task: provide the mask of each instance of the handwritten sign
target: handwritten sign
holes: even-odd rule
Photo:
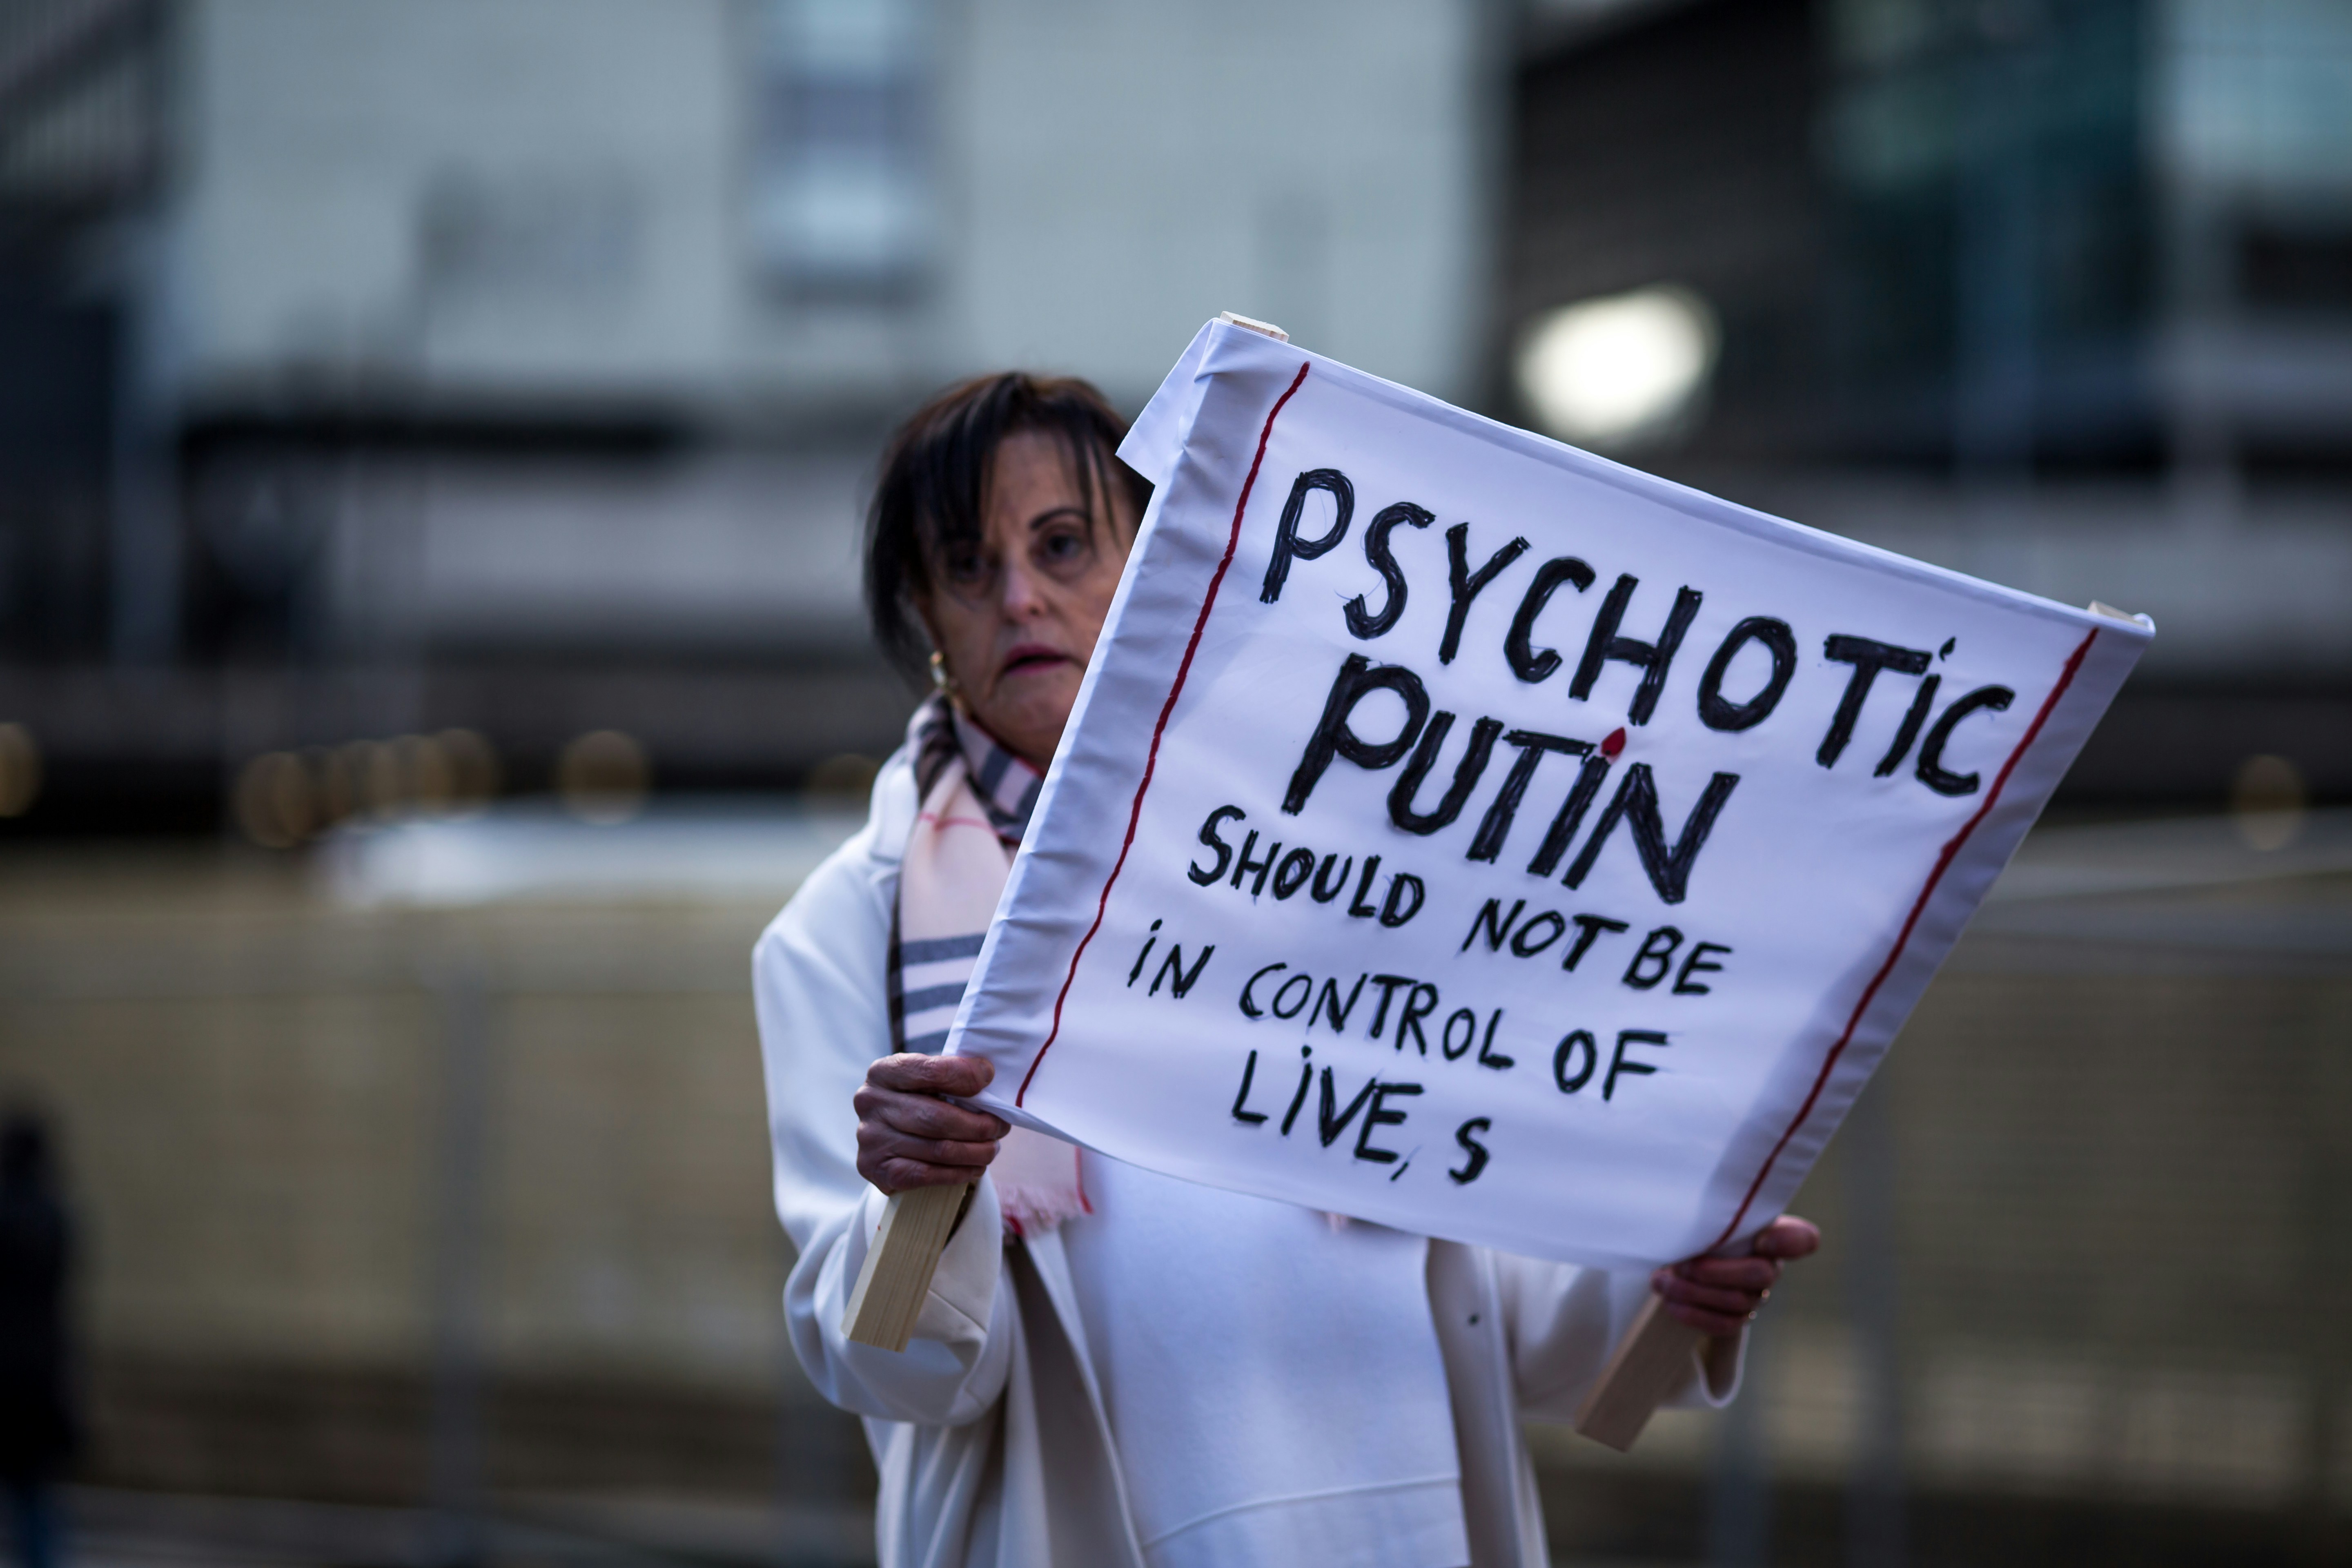
[[[1643,1266],[1737,1242],[1780,1213],[2150,637],[2145,621],[2065,607],[1767,517],[1486,420],[1238,327],[1213,323],[1192,342],[1121,451],[1159,487],[949,1047],[992,1059],[992,1110],[1142,1167],[1422,1232],[1587,1264]]]

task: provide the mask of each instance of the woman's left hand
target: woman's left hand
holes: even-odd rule
[[[1810,1256],[1820,1247],[1820,1231],[1811,1222],[1793,1216],[1781,1216],[1758,1234],[1750,1256],[1736,1258],[1700,1257],[1655,1272],[1652,1286],[1665,1303],[1665,1310],[1676,1320],[1714,1338],[1732,1337],[1747,1326],[1777,1281],[1784,1263]]]

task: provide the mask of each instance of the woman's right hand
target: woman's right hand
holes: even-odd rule
[[[859,1116],[857,1168],[862,1176],[887,1194],[926,1186],[961,1184],[975,1182],[993,1158],[1010,1125],[997,1116],[949,1104],[940,1095],[970,1097],[986,1087],[994,1076],[992,1063],[979,1057],[937,1057],[901,1053],[875,1061],[853,1100]]]

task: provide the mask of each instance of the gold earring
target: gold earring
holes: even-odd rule
[[[929,656],[929,672],[935,690],[945,695],[953,695],[957,689],[955,680],[948,672],[942,654],[935,649]]]

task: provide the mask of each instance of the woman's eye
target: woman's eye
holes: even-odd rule
[[[1087,541],[1075,531],[1058,531],[1041,539],[1039,546],[1042,557],[1049,563],[1068,563],[1083,558],[1087,550]]]
[[[950,552],[946,557],[944,563],[947,574],[952,582],[967,584],[982,580],[986,574],[986,563],[979,552],[971,551]]]

